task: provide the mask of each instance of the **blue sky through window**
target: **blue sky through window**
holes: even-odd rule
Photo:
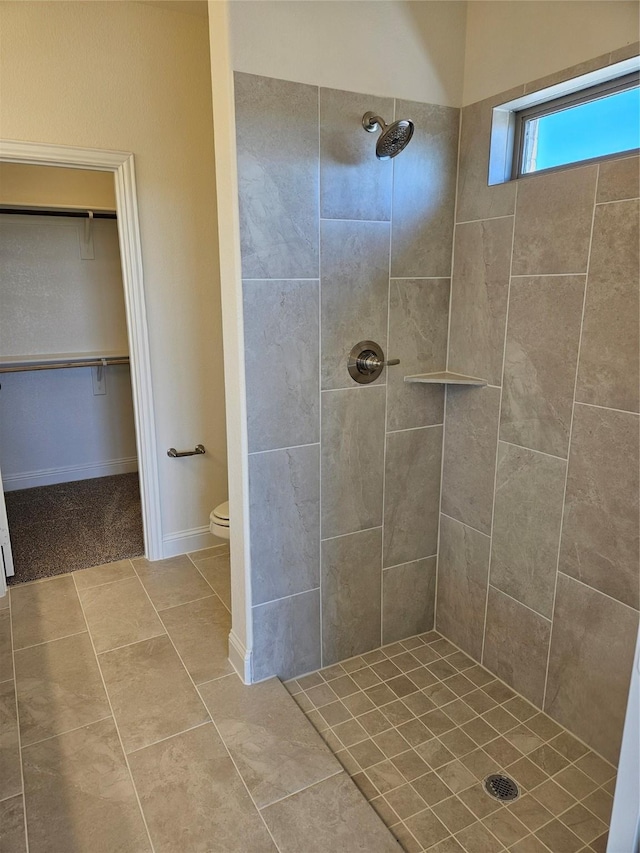
[[[640,88],[635,87],[534,119],[526,122],[526,134],[523,161],[523,172],[528,173],[569,163],[607,155],[640,147]]]

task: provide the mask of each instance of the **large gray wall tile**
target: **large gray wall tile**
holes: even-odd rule
[[[461,113],[461,125],[458,186],[456,220],[460,222],[514,214],[516,189],[515,183],[511,182],[488,186],[488,173],[489,149],[491,137],[492,107],[513,99],[523,94],[524,87],[520,86],[499,95],[464,107]]]
[[[447,514],[489,535],[491,526],[500,398],[500,390],[496,388],[454,388],[450,386],[447,393],[442,492],[442,511]]]
[[[639,303],[640,277],[638,200],[607,204],[596,207],[587,289],[576,398],[581,401],[602,406],[638,412],[640,402],[639,349]]]
[[[313,445],[250,455],[249,460],[250,515],[252,568],[252,595],[253,605],[316,588],[319,584],[320,526],[320,445]]]
[[[320,633],[320,593],[318,589],[252,607],[254,636],[253,657],[253,677],[256,682],[275,675],[283,680],[318,669],[321,664]]]
[[[348,356],[353,346],[361,340],[375,340],[386,352],[389,278],[389,222],[323,221],[321,225],[322,384],[323,389],[355,387],[356,383],[350,377],[347,371]],[[384,374],[376,383],[384,382]]]
[[[384,567],[391,566],[434,555],[437,549],[441,460],[442,456],[442,427],[435,426],[427,428],[389,433],[386,439],[384,521]]]
[[[638,624],[637,612],[560,573],[558,582],[545,705],[545,711],[592,746],[611,762],[617,763],[623,728]]]
[[[246,281],[243,285],[248,434],[249,452],[317,442],[319,438],[319,377],[318,372],[319,334],[319,283],[312,281]]]
[[[484,378],[492,385],[502,384],[502,364],[508,295],[513,225],[513,216],[485,221],[461,224],[455,228],[454,263],[451,293],[451,317],[449,341],[449,370]]]
[[[443,370],[446,363],[447,337],[449,306],[449,279],[392,279],[390,285],[390,304],[388,358],[400,358],[400,364],[387,369],[386,379],[388,388],[387,405],[387,430],[404,429],[442,423],[444,411],[444,388],[435,386],[404,383],[404,376]]]
[[[394,162],[392,249],[391,272],[394,277],[450,276],[451,270],[451,252],[455,198],[459,118],[459,110],[456,108],[398,100],[396,104],[396,118],[410,118],[415,124],[414,136],[408,146]]]
[[[322,626],[323,666],[377,648],[381,643],[382,528],[378,528],[328,540],[322,542]]]
[[[383,575],[383,644],[389,644],[411,636],[431,630],[434,625],[434,620],[437,558],[434,556],[384,570]]]
[[[638,592],[639,565],[638,526],[638,434],[639,420],[636,415],[576,404],[575,410],[560,558],[561,571],[637,609],[639,605]]]
[[[500,437],[507,441],[558,456],[567,457],[585,282],[584,276],[552,276],[514,279],[511,286],[504,373],[504,386],[501,417]]]
[[[235,97],[241,243],[243,277],[248,278],[318,278],[318,206],[319,202],[318,169],[319,128],[318,123],[318,91],[316,87],[261,76],[235,73]]]
[[[598,166],[587,166],[582,168],[555,171],[549,174],[533,176],[519,181],[515,227],[512,275],[536,275],[586,272]]]
[[[490,586],[488,596],[483,665],[539,707],[542,707],[551,627],[551,621],[534,612],[513,599]]]
[[[362,117],[368,111],[373,111],[388,123],[392,122],[394,103],[392,98],[383,98],[333,89],[321,88],[320,93],[320,173],[321,217],[335,219],[389,220],[391,216],[391,198],[393,165],[392,161],[379,161],[375,155],[375,146],[378,135],[365,132],[362,126]]]
[[[490,538],[446,516],[441,516],[438,574],[436,628],[478,661],[481,657],[482,651],[485,611],[489,566]]]
[[[385,387],[364,387],[351,390],[324,392],[322,398],[322,537],[326,538],[382,525]]]
[[[566,462],[529,450],[499,442],[491,562],[491,584],[546,617],[552,616],[566,470]]]

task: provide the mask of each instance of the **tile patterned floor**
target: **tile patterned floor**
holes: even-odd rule
[[[15,587],[0,602],[0,853],[247,853],[333,853],[344,850],[372,853],[399,853],[399,845],[360,793],[328,747],[276,678],[247,688],[233,672],[227,658],[230,596],[228,552],[214,549],[151,564],[143,559],[121,561]]]
[[[381,648],[284,684],[408,853],[500,853],[605,853],[615,782],[615,768],[437,633],[431,632]],[[505,805],[488,796],[480,782],[490,773],[505,772],[518,782],[521,792],[519,799]]]

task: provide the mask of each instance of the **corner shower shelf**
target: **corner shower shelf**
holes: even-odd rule
[[[450,385],[460,385],[483,386],[488,385],[487,380],[479,378],[455,373],[448,371],[429,373],[405,376],[403,380],[407,383],[437,384]]]

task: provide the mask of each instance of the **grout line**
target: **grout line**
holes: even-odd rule
[[[441,515],[462,525],[474,531],[475,532],[488,538],[491,538],[491,534],[488,534],[450,515],[441,511]]]
[[[435,424],[429,424],[421,426],[390,430],[386,430],[385,435],[391,435],[397,433],[412,432],[420,430],[431,429],[437,427],[441,427],[444,425],[441,423],[437,423]]]
[[[189,558],[197,571],[205,582],[211,589],[213,593],[220,601],[225,608],[231,616],[231,611],[230,607],[226,604],[221,595],[217,592],[213,586],[207,579],[203,573],[198,566],[197,562],[190,557]],[[226,554],[219,556],[228,556]],[[171,609],[170,607],[165,609]]]
[[[527,605],[518,599],[501,589],[494,584],[489,583],[489,587],[492,588],[501,594],[509,598],[516,603],[527,609],[539,617],[550,623],[552,621],[550,617],[544,615],[538,611]]]
[[[252,456],[281,451],[290,450],[308,447],[312,447],[319,446],[320,442],[316,442],[290,446],[286,446],[255,451],[250,451],[247,456]]]
[[[542,709],[546,707],[554,623],[556,601],[558,585],[558,577],[560,573],[560,562],[562,539],[564,525],[570,457],[575,414],[576,397],[580,367],[580,359],[588,286],[588,278],[591,262],[591,255],[595,222],[597,191],[599,181],[600,165],[598,164],[596,170],[596,175],[593,199],[592,219],[590,233],[587,257],[587,266],[584,283],[582,311],[576,356],[575,371],[570,423],[567,447],[567,461],[563,493],[561,520],[558,537],[556,567],[552,607],[551,627],[548,645],[542,704]]]
[[[589,590],[603,596],[604,597],[617,604],[625,607],[637,614],[638,613],[638,609],[610,595],[595,587],[588,584],[581,580],[558,569],[558,574],[563,576],[585,587]]]
[[[251,609],[254,610],[254,609],[281,601],[307,594],[311,592],[320,591],[320,586],[313,588],[277,598],[266,601],[260,602],[252,605]]]
[[[462,110],[460,108],[456,158],[456,182],[454,200],[449,292],[448,303],[447,333],[445,359],[445,371],[449,371],[449,355],[451,340],[455,252],[458,202],[459,198],[460,164],[460,157],[463,119]],[[441,524],[443,496],[446,431],[446,418],[448,398],[448,386],[445,384],[443,391],[443,413],[440,476],[440,480],[438,504],[438,527],[436,541],[436,560],[433,617],[433,627],[435,630],[437,624],[441,542]]]
[[[340,775],[344,775],[351,778],[347,772],[338,761],[339,769],[331,773],[327,776],[288,794],[281,797],[261,807],[257,807],[259,812],[269,809],[272,806],[297,795],[304,791],[317,786],[330,779]],[[307,721],[313,726],[313,724],[307,717]],[[330,753],[331,751],[326,743],[325,744]],[[319,734],[317,731],[314,726],[314,730]]]
[[[376,219],[372,220],[366,219],[335,218],[325,217],[321,217],[320,221],[335,222],[365,223],[369,224],[373,224],[390,225],[390,219]]]
[[[450,280],[451,276],[410,276],[406,277],[398,276],[390,276],[390,281],[418,281],[441,280]]]
[[[567,457],[562,457],[532,448],[502,439],[499,439],[499,443],[526,450],[533,453],[541,455],[561,461],[567,464]]]
[[[212,588],[212,593],[182,602],[177,603],[179,604],[169,605],[168,607],[158,608],[156,605],[156,609],[159,614],[167,610],[173,609],[177,607],[180,607],[210,598],[213,596],[219,597]]]
[[[497,480],[500,437],[500,423],[502,410],[503,392],[505,381],[506,357],[508,334],[512,276],[518,196],[518,182],[516,181],[512,227],[512,240],[511,244],[509,278],[504,328],[503,351],[501,374],[501,379],[497,423],[496,448],[494,463],[493,495],[491,517],[489,550],[487,570],[487,582],[480,662],[484,662],[484,656],[487,628],[487,621],[492,555],[496,500]]]
[[[79,725],[67,730],[61,731],[35,741],[30,742],[21,747],[25,750],[47,741],[55,739],[93,725],[106,720],[112,720],[114,719],[112,714],[99,718]]]
[[[388,435],[389,411],[388,393],[389,387],[387,380],[388,367],[385,367],[385,391],[383,435],[382,483],[381,538],[380,567],[380,630],[379,634],[381,644],[385,643],[384,630],[384,572],[385,550],[385,527],[387,455]],[[392,160],[391,170],[390,224],[389,228],[388,253],[387,306],[386,341],[383,349],[386,359],[390,356],[391,285],[393,240],[393,205],[395,164]],[[396,107],[396,99],[393,98],[393,116],[395,121]]]
[[[24,768],[19,706],[18,699],[18,691],[15,655],[13,621],[13,606],[11,594],[7,591],[8,596],[10,629],[10,635],[14,688],[14,697],[16,713],[17,736],[18,752],[19,757],[23,807],[23,817],[25,836],[26,853],[29,853],[29,846],[26,791],[24,779]]]
[[[318,277],[314,278],[283,278],[280,277],[276,278],[243,278],[242,281],[245,282],[264,282],[287,281],[307,281],[316,282],[320,279]]]
[[[99,653],[96,649],[96,656],[100,657],[101,656],[122,649],[141,644],[150,640],[168,635],[166,629],[157,634],[147,637],[141,638],[130,643],[126,643],[112,648],[101,650]],[[162,625],[163,629],[164,625]]]
[[[72,637],[81,635],[89,632],[86,630],[80,631],[70,634],[37,643],[30,645],[18,648],[14,648],[14,653],[23,651],[56,642],[60,640],[66,639]]]
[[[130,750],[126,755],[132,755],[147,749],[158,744],[172,739],[186,733],[210,724],[212,721],[209,719],[189,727],[183,730],[176,732],[132,750]],[[237,673],[229,673],[235,675]]]
[[[347,536],[351,536],[375,530],[382,530],[383,525],[381,524],[374,527],[361,530],[354,531],[334,536],[321,539],[321,542],[331,541],[335,539],[343,538]]]
[[[587,273],[585,272],[580,272],[572,273],[566,272],[568,273],[559,273],[555,274],[549,273],[539,273],[511,275],[510,277],[515,279],[528,278],[536,278],[534,279],[543,278],[558,277],[563,278],[580,276],[585,277]]]
[[[96,663],[108,704],[114,721],[114,725],[121,748],[124,760],[132,787],[140,812],[145,829],[148,837],[151,850],[155,852],[155,849],[151,835],[141,803],[140,799],[122,739],[116,717],[113,708],[100,663],[86,617],[85,611],[76,586],[74,577],[74,585],[82,614],[87,628],[87,632],[92,646]]]
[[[407,565],[411,565],[415,563],[422,562],[423,560],[430,559],[437,557],[437,553],[436,553],[398,564],[395,564],[391,566],[383,566],[383,571],[387,571],[402,567]],[[397,642],[402,642],[401,640]]]
[[[508,218],[515,214],[508,214],[494,217],[486,217],[478,219],[467,220],[461,221],[456,221],[454,225],[461,225],[495,220]],[[461,115],[460,127],[462,128],[462,117]],[[458,176],[460,169],[458,165]]]
[[[631,415],[637,417],[640,413],[629,410],[625,410],[621,409],[593,404],[576,400],[574,405],[585,406],[590,408],[594,408],[601,409],[607,411],[611,411]]]
[[[386,381],[380,382],[382,381],[374,380],[376,381],[366,384],[362,384],[354,383],[353,385],[339,388],[322,388],[320,394],[326,394],[339,392],[360,391],[385,387],[386,385]]]
[[[600,202],[596,202],[595,206],[599,207],[607,205],[624,203],[632,201],[637,201],[639,197],[637,196],[631,196],[633,197],[616,199],[610,201]]]

